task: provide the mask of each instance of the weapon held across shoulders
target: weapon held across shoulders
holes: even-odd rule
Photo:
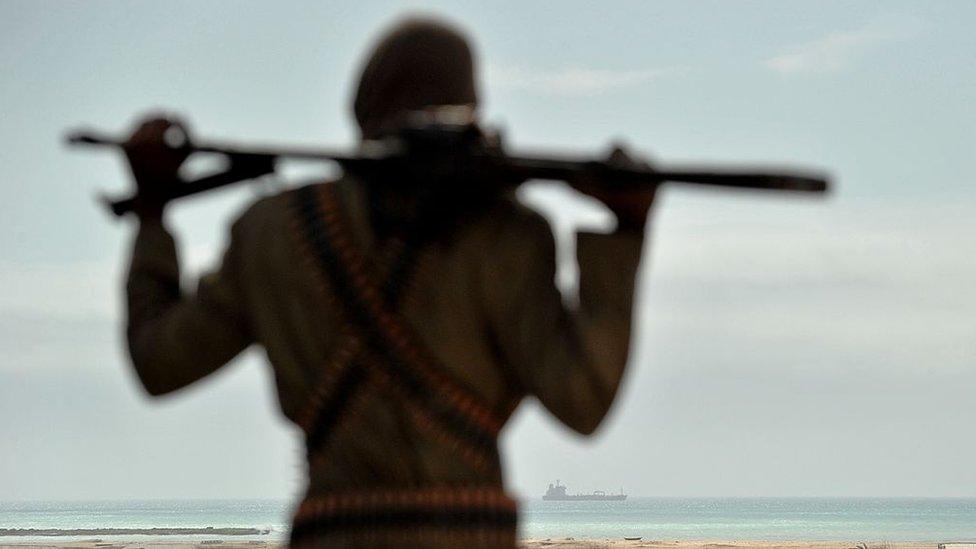
[[[637,187],[671,182],[732,188],[790,191],[810,193],[825,193],[829,187],[828,178],[818,173],[790,171],[765,172],[691,169],[653,169],[621,167],[605,161],[562,158],[555,156],[528,156],[482,151],[466,155],[473,168],[499,173],[504,180],[521,182],[532,179],[572,181],[583,176],[613,186]],[[225,171],[173,186],[167,190],[166,199],[173,200],[274,173],[277,159],[336,162],[345,170],[376,170],[409,160],[397,140],[368,142],[359,152],[350,153],[311,148],[246,147],[234,144],[202,141],[187,145],[189,152],[221,154],[229,159],[230,167]],[[122,148],[124,141],[89,131],[79,131],[69,135],[67,140],[70,145]],[[115,215],[121,216],[133,208],[137,197],[105,201]]]

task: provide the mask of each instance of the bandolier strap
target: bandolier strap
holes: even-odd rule
[[[406,321],[387,305],[404,285],[415,255],[407,245],[393,267],[392,289],[380,290],[370,278],[366,260],[356,250],[346,227],[334,185],[313,185],[296,190],[296,210],[302,235],[320,273],[325,276],[353,327],[352,337],[362,342],[340,345],[340,354],[351,358],[350,364],[357,364],[362,354],[355,348],[363,345],[380,360],[363,360],[391,383],[382,383],[396,390],[424,429],[455,448],[474,466],[481,470],[497,468],[497,436],[504,422],[491,407],[481,402],[480,396],[456,382],[436,360]],[[351,393],[360,382],[350,381],[340,374],[334,390],[320,401],[319,413],[306,429],[306,433],[314,434],[321,428],[322,410],[337,416],[336,407],[329,397]],[[313,442],[324,442],[327,432],[313,437]],[[343,371],[361,370],[346,366]]]
[[[305,186],[295,191],[293,228],[304,256],[319,278],[319,286],[328,299],[336,299],[349,324],[298,422],[305,431],[310,463],[322,451],[356,393],[368,386],[393,395],[403,406],[412,423],[483,474],[498,476],[497,436],[505,420],[471,390],[457,382],[437,360],[397,310],[419,256],[416,243],[399,241],[383,251],[393,258],[382,286],[375,284],[371,275],[376,271],[355,246],[342,211],[335,184]],[[516,505],[498,486],[471,487],[445,486],[317,495],[303,502],[295,518],[292,534],[293,543],[331,536],[413,536],[420,540],[445,538],[448,543],[484,541],[490,546],[510,546],[515,543]]]

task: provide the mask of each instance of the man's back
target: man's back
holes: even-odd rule
[[[386,365],[348,311],[334,281],[319,266],[302,227],[301,194],[333,198],[352,250],[365,260],[367,277],[380,287],[396,253],[374,234],[362,185],[350,180],[287,192],[257,202],[235,224],[221,270],[202,279],[196,296],[181,297],[172,291],[178,269],[171,239],[159,224],[144,223],[137,240],[129,282],[130,346],[134,364],[148,390],[155,394],[177,389],[213,371],[254,342],[264,347],[273,368],[283,414],[309,430],[327,420],[327,428],[309,448],[309,484],[306,509],[316,500],[380,493],[395,500],[394,492],[421,494],[433,489],[450,488],[467,499],[490,498],[495,506],[506,507],[494,439],[484,459],[465,459],[465,433],[454,433],[422,413],[396,378],[382,382]],[[591,432],[606,412],[615,392],[626,359],[633,279],[641,243],[640,234],[581,235],[579,248],[581,271],[579,311],[567,310],[553,282],[555,266],[553,239],[545,220],[506,197],[482,214],[461,225],[455,234],[418,247],[416,267],[405,283],[395,314],[415,336],[414,344],[430,354],[430,361],[458,391],[466,392],[502,424],[525,394],[534,394],[563,422],[581,432]],[[349,391],[343,373],[356,369],[366,372]],[[448,498],[442,502],[448,509],[458,506]]]

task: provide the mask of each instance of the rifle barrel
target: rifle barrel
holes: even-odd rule
[[[547,179],[568,181],[585,174],[614,186],[645,186],[649,184],[680,183],[748,189],[775,190],[820,193],[827,192],[829,185],[827,177],[819,174],[790,171],[771,172],[763,171],[732,171],[728,170],[706,171],[698,169],[661,169],[622,168],[600,161],[563,160],[539,157],[519,157],[505,156],[500,161],[516,173],[527,174],[526,179]]]

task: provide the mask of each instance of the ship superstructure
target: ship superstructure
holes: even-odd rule
[[[550,483],[546,493],[541,499],[551,501],[624,501],[628,496],[621,491],[617,494],[608,494],[603,491],[595,491],[589,494],[567,494],[567,487],[556,480],[555,484]]]

